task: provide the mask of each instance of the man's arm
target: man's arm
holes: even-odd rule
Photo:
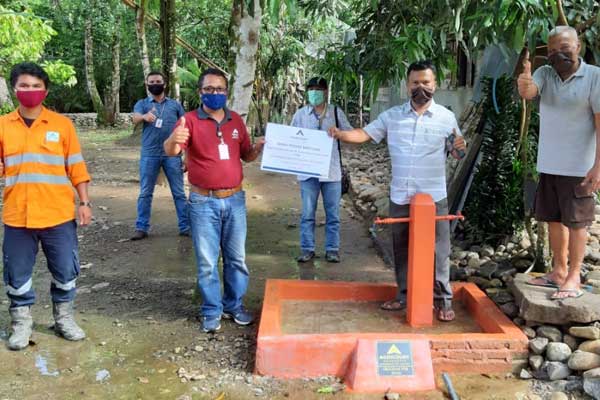
[[[590,185],[590,191],[594,192],[600,190],[600,113],[596,113],[594,116],[596,136],[596,150],[595,159],[593,167],[589,170],[586,176],[581,184],[583,186]]]
[[[251,148],[249,152],[241,159],[246,162],[251,162],[257,159],[264,147],[265,142],[265,138],[264,137],[260,137],[257,141]]]
[[[92,215],[92,211],[90,205],[79,205],[78,210],[79,222],[81,226],[86,226],[91,223]],[[86,182],[82,182],[77,185],[76,184],[76,188],[80,202],[81,203],[89,203],[90,201],[88,191],[89,182],[87,180]]]
[[[357,128],[349,130],[341,130],[335,127],[331,127],[329,130],[329,135],[336,139],[346,143],[354,143],[358,144],[368,142],[366,141],[372,140],[365,130],[361,128]]]
[[[134,111],[132,119],[134,125],[136,125],[140,123],[140,122],[144,122],[153,123],[157,118],[155,114],[156,108],[153,106],[151,110],[148,112],[144,114],[142,114],[142,107],[139,103],[134,106]]]

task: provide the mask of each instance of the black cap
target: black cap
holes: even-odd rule
[[[307,88],[318,88],[327,90],[328,86],[327,82],[324,78],[320,77],[313,77],[308,81]]]

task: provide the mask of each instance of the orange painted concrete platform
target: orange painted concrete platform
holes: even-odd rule
[[[462,302],[480,327],[480,332],[443,334],[380,332],[382,333],[283,334],[281,327],[281,304],[286,301],[371,301],[381,302],[395,298],[396,286],[392,284],[286,280],[267,280],[264,301],[257,342],[255,373],[282,378],[316,377],[330,375],[349,378],[352,361],[360,339],[381,341],[385,340],[400,341],[423,340],[428,341],[435,373],[450,372],[479,373],[492,373],[511,372],[513,364],[526,358],[528,351],[528,339],[476,285],[471,283],[452,283],[455,302]]]

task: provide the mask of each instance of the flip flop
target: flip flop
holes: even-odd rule
[[[385,302],[379,307],[383,310],[390,311],[398,311],[402,310],[406,308],[406,302],[401,300],[390,300]]]
[[[580,289],[557,289],[550,297],[551,300],[561,300],[572,299],[576,299],[584,295],[584,291]],[[559,293],[573,293],[573,295],[570,295],[566,297],[557,297],[555,296]]]
[[[559,288],[559,285],[554,281],[547,276],[542,276],[531,279],[525,283],[532,286],[544,287],[549,288]],[[536,283],[532,282],[535,280],[541,280],[545,283]]]

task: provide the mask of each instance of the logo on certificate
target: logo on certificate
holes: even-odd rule
[[[304,134],[302,130],[299,130],[296,134],[296,136],[304,136]]]

